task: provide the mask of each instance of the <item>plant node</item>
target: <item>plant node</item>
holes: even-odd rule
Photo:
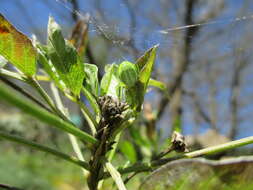
[[[90,188],[90,189],[95,190],[97,189],[98,182],[100,178],[101,175],[103,175],[103,161],[107,152],[111,150],[112,146],[115,142],[114,141],[110,141],[110,138],[115,128],[120,125],[121,120],[122,122],[123,116],[123,112],[128,108],[128,104],[118,101],[120,100],[115,99],[110,96],[103,96],[98,98],[98,104],[100,108],[101,112],[101,119],[99,123],[98,130],[96,137],[99,141],[100,143],[94,147],[93,151],[93,155],[90,164],[91,171],[90,175],[88,179],[88,184]]]
[[[173,149],[174,150],[177,152],[189,152],[188,147],[187,149],[187,145],[185,141],[185,138],[181,133],[174,131],[172,135],[171,141]]]

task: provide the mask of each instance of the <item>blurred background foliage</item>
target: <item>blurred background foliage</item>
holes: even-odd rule
[[[160,44],[157,57],[153,78],[165,82],[167,87],[166,92],[151,88],[146,97],[142,116],[126,131],[119,146],[119,153],[114,161],[126,165],[142,160],[147,160],[167,146],[169,136],[174,129],[178,130],[187,135],[186,139],[193,149],[215,145],[247,136],[253,133],[252,122],[253,97],[252,78],[253,65],[252,58],[253,1],[247,0],[242,1],[230,0],[215,0],[211,1],[197,0],[138,0],[112,0],[108,1],[96,0],[0,0],[0,12],[20,30],[30,37],[33,33],[41,42],[46,43],[47,23],[50,14],[63,28],[64,36],[70,40],[73,29],[78,29],[78,22],[81,18],[85,22],[82,27],[83,33],[77,37],[86,39],[86,48],[79,51],[84,51],[84,61],[97,65],[100,69],[100,78],[105,64],[122,62],[126,59],[133,62],[147,49],[156,44]],[[0,141],[0,182],[28,189],[81,189],[85,183],[82,177],[80,169],[65,162],[4,141]],[[61,150],[67,153],[73,154],[66,135],[39,122],[0,101],[0,129]],[[78,123],[81,129],[87,130],[85,123],[76,106],[65,100],[64,104],[68,107],[74,122]],[[230,154],[249,154],[253,151],[250,146],[243,150],[230,152]],[[131,181],[130,186],[136,187],[142,175],[138,179]],[[112,186],[110,181],[105,183],[105,189]],[[49,89],[48,85],[43,83],[44,87]]]

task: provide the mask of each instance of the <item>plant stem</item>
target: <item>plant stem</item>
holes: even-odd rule
[[[138,172],[151,171],[156,168],[156,167],[161,166],[171,161],[184,158],[192,158],[207,155],[213,154],[229,150],[246,145],[251,144],[253,143],[253,136],[249,137],[248,137],[233,141],[223,144],[211,147],[206,148],[201,150],[194,151],[189,153],[182,154],[174,157],[163,159],[153,161],[150,163],[137,163],[124,169],[118,169],[118,171],[122,174],[124,174],[134,172]],[[108,173],[104,173],[104,178],[106,178],[110,176]]]
[[[1,68],[0,70],[0,74],[3,76],[10,77],[21,81],[25,81],[25,76],[22,75],[18,73],[6,70],[6,69]]]
[[[113,158],[116,152],[119,141],[121,134],[121,132],[119,132],[116,136],[114,140],[115,143],[112,145],[112,148],[109,152],[108,158],[107,159],[110,163]],[[101,180],[100,182],[99,180],[98,189],[102,189],[101,188],[103,184],[104,180]]]
[[[82,87],[81,91],[83,94],[87,99],[90,103],[91,106],[96,114],[97,115],[101,114],[100,113],[100,109],[95,98],[85,87]]]
[[[156,160],[160,159],[174,150],[174,147],[171,143],[170,146],[164,151],[160,153],[156,156],[155,155],[154,159],[151,160]]]
[[[121,136],[121,132],[119,132],[116,136],[114,140],[115,143],[112,145],[112,150],[110,150],[108,158],[109,163],[110,162],[114,156],[119,142],[119,140]]]
[[[98,143],[97,139],[96,139],[88,134],[80,130],[71,124],[54,115],[35,105],[32,102],[25,99],[24,98],[17,95],[16,92],[6,87],[1,83],[0,84],[0,99],[4,100],[13,105],[17,107],[23,111],[31,115],[44,122],[69,133],[70,133],[84,141],[87,142],[94,144]]]
[[[77,102],[80,107],[83,114],[87,121],[90,128],[91,132],[93,136],[96,134],[96,130],[98,126],[98,125],[95,119],[91,113],[85,105],[79,100],[77,100]]]
[[[29,141],[24,139],[20,137],[18,137],[0,132],[0,138],[4,139],[21,144],[22,144],[29,147],[33,148],[40,151],[45,152],[60,158],[75,164],[84,168],[88,170],[89,168],[89,164],[83,161],[79,160],[76,158],[63,153],[45,146]]]
[[[63,104],[60,97],[59,92],[53,83],[50,84],[52,92],[53,93],[57,108],[60,110],[62,110],[63,114],[69,119],[69,113],[68,115],[67,111],[64,106],[63,105]],[[78,159],[82,161],[85,161],[80,148],[77,140],[76,137],[70,134],[68,134],[68,136],[74,151],[75,152]],[[85,177],[86,179],[89,173],[87,170],[83,169],[83,173]],[[65,109],[66,111],[64,111]]]
[[[52,100],[40,85],[34,78],[27,78],[27,82],[29,82],[40,94],[43,98],[48,104],[53,111],[62,118],[65,119],[65,118],[67,119],[65,115],[55,106]],[[97,123],[95,119],[86,106],[78,99],[76,100],[79,105],[80,106],[85,117],[88,122],[92,132],[92,134],[95,134],[96,132]]]
[[[124,181],[124,184],[127,184],[132,178],[136,176],[139,172],[135,172],[133,173],[127,177]]]
[[[48,108],[38,100],[30,94],[27,92],[25,90],[14,83],[5,78],[6,77],[0,76],[0,80],[6,84],[7,85],[11,87],[25,96],[31,100],[35,103],[49,112],[50,112],[52,111]]]
[[[113,166],[110,162],[106,162],[105,165],[106,168],[112,177],[116,184],[119,190],[126,190],[126,188],[120,174]]]
[[[233,141],[219,145],[211,147],[206,148],[201,150],[196,151],[184,154],[184,157],[189,158],[198,157],[200,156],[213,154],[225,151],[236,148],[242,146],[246,145],[251,144],[253,143],[253,136],[249,137],[248,137]]]
[[[61,116],[63,115],[61,111],[56,108],[56,106],[55,106],[53,101],[40,85],[34,78],[27,78],[27,82],[37,90],[42,97],[48,104],[53,111],[58,115]]]

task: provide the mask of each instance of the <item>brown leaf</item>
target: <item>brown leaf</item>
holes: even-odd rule
[[[9,61],[21,71],[29,76],[34,75],[36,70],[36,52],[29,38],[20,32],[5,19],[3,15],[0,14],[0,54],[4,57]]]

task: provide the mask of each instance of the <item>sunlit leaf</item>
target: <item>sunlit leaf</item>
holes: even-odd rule
[[[164,90],[162,91],[166,90],[166,84],[164,83],[151,78],[150,79],[148,85],[148,86],[152,86],[161,89],[159,90]]]
[[[66,87],[64,83],[60,82],[60,78],[56,71],[56,70],[50,59],[47,56],[47,47],[42,45],[37,42],[36,41],[36,45],[38,53],[37,59],[39,63],[43,66],[43,68],[50,77],[61,90],[65,91],[66,89]]]
[[[113,64],[109,65],[108,64],[105,68],[105,73],[101,81],[100,91],[100,95],[102,96],[105,95],[109,95],[113,97],[117,97],[117,88],[120,83],[120,82],[117,75],[118,67],[117,65]]]
[[[127,61],[122,62],[119,66],[119,70],[118,71],[120,80],[126,85],[126,89],[127,88],[134,86],[138,79],[138,69],[135,64],[132,63]]]
[[[92,64],[85,63],[84,65],[85,77],[84,83],[84,87],[92,93],[93,95],[98,96],[98,69],[96,65]]]
[[[133,87],[126,89],[125,94],[126,94],[126,98],[127,102],[132,108],[133,109],[139,112],[140,110],[141,112],[141,107],[143,103],[145,94],[145,85],[139,81],[137,81]]]
[[[29,76],[31,76],[35,74],[36,70],[36,52],[34,48],[30,39],[20,32],[5,19],[3,15],[0,14],[0,54],[4,57],[25,74]]]
[[[140,71],[139,78],[140,82],[144,84],[146,89],[146,85],[147,86],[152,73],[153,67],[155,60],[156,54],[156,50],[158,46],[156,45],[148,50],[145,54],[136,61],[136,63]]]
[[[137,155],[134,147],[133,144],[132,144],[128,141],[123,141],[120,145],[120,150],[128,159],[130,161],[133,163],[137,161]]]
[[[49,17],[48,32],[48,39],[47,54],[51,62],[55,68],[59,78],[73,94],[78,95],[80,94],[80,91],[82,87],[84,76],[85,78],[84,66],[81,62],[79,57],[75,49],[69,42],[65,41],[62,35],[60,26],[55,22],[53,18]]]
[[[138,112],[141,111],[141,107],[143,103],[146,91],[151,75],[153,69],[154,61],[155,63],[156,50],[158,46],[155,46],[150,49],[141,57],[136,61],[136,65],[139,71],[138,70],[139,77],[138,75],[138,79],[133,86],[127,89],[126,90],[126,99],[128,103],[132,108]]]
[[[252,181],[253,179],[253,175],[252,171],[253,167],[253,159],[252,155],[247,157],[242,157],[226,159],[218,161],[214,161],[203,159],[184,159],[171,162],[154,171],[151,175],[146,178],[140,188],[142,190],[152,190],[156,189],[163,190],[178,190],[176,189],[185,190],[192,189],[196,190],[209,189],[252,189],[253,185]]]

